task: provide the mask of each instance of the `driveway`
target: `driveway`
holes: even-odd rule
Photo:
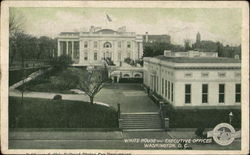
[[[141,86],[141,84],[112,84],[114,85],[109,85],[104,87],[97,95],[95,99],[97,101],[103,102],[108,104],[116,108],[117,108],[117,104],[120,103],[122,113],[123,112],[158,112],[159,108],[157,106],[147,95],[144,91],[144,90]]]

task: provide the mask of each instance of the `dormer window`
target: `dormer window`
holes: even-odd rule
[[[109,42],[105,42],[103,46],[105,48],[111,48],[112,46],[113,45]]]

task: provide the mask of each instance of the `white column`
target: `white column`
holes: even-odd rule
[[[58,47],[57,48],[57,56],[60,56],[61,55],[60,50],[60,40],[58,40],[57,43]]]
[[[66,41],[66,55],[68,55],[68,41]]]
[[[143,46],[142,42],[139,42],[139,56],[138,56],[140,59],[143,55]]]

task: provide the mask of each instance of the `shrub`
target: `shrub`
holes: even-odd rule
[[[201,138],[205,138],[203,132],[204,132],[204,128],[200,127],[196,129],[195,134],[197,136]]]
[[[125,62],[128,64],[130,64],[132,60],[133,59],[127,58],[125,58],[124,61]]]
[[[60,95],[55,95],[53,98],[53,100],[62,100],[62,96]]]

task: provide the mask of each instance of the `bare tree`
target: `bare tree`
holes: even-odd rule
[[[87,71],[89,72],[85,72],[82,74],[80,74],[79,83],[79,89],[83,91],[88,95],[90,99],[90,103],[93,104],[94,102],[94,98],[97,93],[104,87],[104,83],[108,81],[107,74],[107,70],[106,68],[103,70],[98,70],[92,69]]]
[[[191,40],[189,39],[185,39],[184,41],[184,45],[185,51],[191,50]]]
[[[23,34],[24,32],[24,23],[25,21],[24,16],[21,15],[16,13],[12,10],[10,11],[9,22],[9,35],[10,51],[10,66],[11,66],[16,55],[18,51],[18,47],[17,44],[19,36]]]

